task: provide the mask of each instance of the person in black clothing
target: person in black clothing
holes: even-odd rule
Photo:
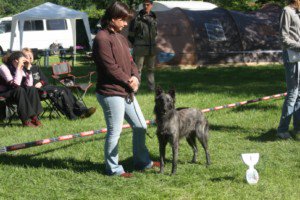
[[[4,52],[2,47],[0,45],[0,55],[4,55]]]
[[[58,86],[50,85],[47,78],[44,74],[39,67],[35,66],[32,65],[33,60],[34,60],[32,51],[28,48],[24,48],[22,52],[23,52],[27,59],[30,60],[30,71],[32,72],[33,80],[33,85],[40,90],[40,91],[42,95],[45,90],[46,93],[57,108],[59,110],[64,114],[71,120],[74,120],[78,118],[78,117],[82,118],[89,117],[96,112],[96,108],[92,107],[88,108],[72,94],[71,90],[67,88],[62,86]]]
[[[9,101],[17,105],[17,109],[18,115],[22,122],[23,126],[28,127],[34,127],[43,125],[38,119],[38,115],[43,112],[38,92],[36,88],[33,85],[32,75],[28,68],[29,62],[25,57],[25,55],[21,52],[13,52],[15,53],[5,55],[2,59],[3,63],[0,67],[0,95],[4,97]]]
[[[140,77],[144,65],[147,71],[147,78],[148,86],[149,90],[154,91],[155,87],[155,80],[154,75],[156,55],[156,47],[157,25],[157,18],[154,12],[151,10],[153,6],[153,0],[143,0],[143,8],[137,15],[134,20],[132,20],[129,26],[129,30],[128,39],[132,43],[133,47],[133,54],[134,60],[137,65],[139,71]]]

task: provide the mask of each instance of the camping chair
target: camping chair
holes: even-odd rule
[[[67,62],[71,61],[72,62],[72,66],[74,66],[74,48],[71,46],[70,48],[66,50],[62,48],[60,48],[59,56],[60,62]]]
[[[54,94],[50,94],[45,91],[41,90],[39,90],[39,94],[41,102],[44,102],[46,106],[46,110],[45,108],[43,112],[41,115],[41,117],[43,117],[47,109],[49,112],[49,116],[48,114],[49,119],[50,119],[54,118],[54,114],[56,114],[57,117],[61,117],[60,113],[62,112],[56,108],[58,107],[55,106],[55,102],[52,101],[50,96]]]
[[[11,122],[13,118],[17,117],[17,109],[16,105],[13,104],[4,97],[0,96],[0,111],[1,109],[0,118],[0,123],[4,125],[4,126],[9,125],[11,125]]]
[[[81,101],[85,106],[83,99],[85,95],[89,88],[93,85],[91,81],[91,78],[94,73],[95,75],[95,71],[90,72],[86,75],[82,76],[76,76],[70,73],[72,68],[68,62],[61,62],[52,65],[52,76],[55,81],[60,83],[66,87],[74,91],[79,101]],[[84,82],[86,83],[81,83],[81,81],[80,80],[86,81]]]

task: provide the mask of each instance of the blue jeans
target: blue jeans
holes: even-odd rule
[[[145,137],[147,125],[139,105],[134,96],[133,102],[128,102],[125,98],[117,96],[104,96],[97,93],[97,98],[103,110],[106,122],[107,128],[107,132],[104,153],[105,151],[105,156],[106,172],[110,175],[119,175],[125,172],[122,166],[123,165],[119,165],[118,148],[118,143],[122,129],[123,122],[124,118],[129,123],[133,130],[133,160],[135,168],[140,170],[152,167],[152,162],[150,158],[148,150],[145,144]]]
[[[286,83],[287,89],[287,95],[284,102],[282,110],[282,114],[280,120],[279,126],[277,130],[278,133],[287,132],[289,129],[289,125],[292,117],[293,115],[293,124],[295,132],[300,130],[300,85],[299,87],[300,81],[300,74],[300,63],[289,63],[288,61],[287,52],[283,50],[283,58],[285,70]]]

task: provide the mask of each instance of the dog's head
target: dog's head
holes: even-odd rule
[[[161,87],[157,87],[155,93],[155,106],[154,110],[156,114],[163,114],[170,110],[175,109],[175,90],[173,89],[169,90],[168,93],[165,93]]]

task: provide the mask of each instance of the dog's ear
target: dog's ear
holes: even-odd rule
[[[156,94],[156,96],[158,96],[163,93],[163,91],[161,87],[159,86],[157,86],[155,90]]]
[[[170,89],[168,93],[169,93],[169,94],[173,99],[175,103],[175,89],[173,88],[171,89]]]

